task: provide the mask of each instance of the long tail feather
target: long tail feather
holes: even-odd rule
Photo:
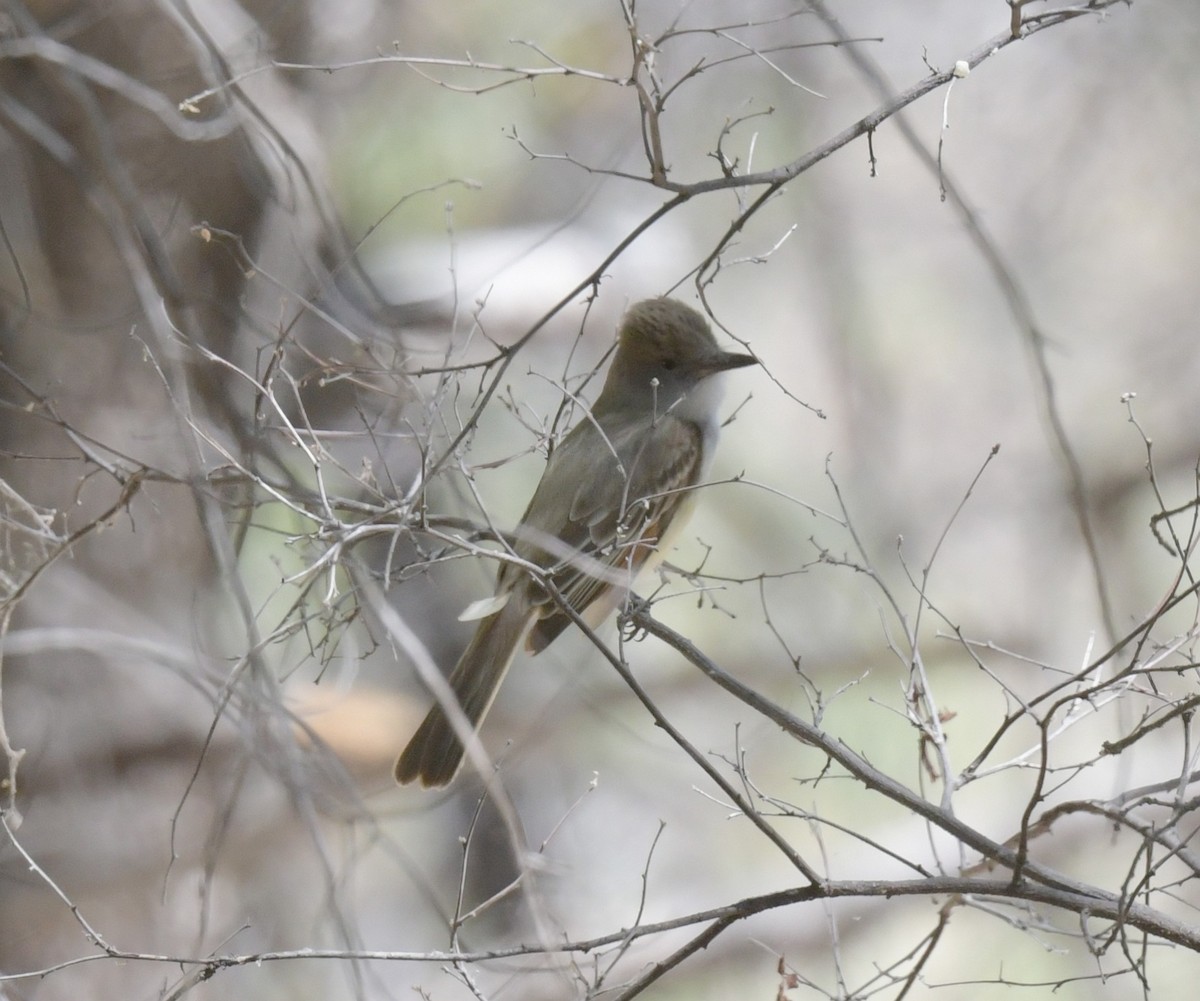
[[[481,621],[474,636],[448,679],[459,705],[471,726],[477,729],[491,705],[517,650],[534,618],[534,612],[515,596],[495,614]],[[464,747],[442,706],[438,704],[432,708],[400,756],[395,767],[395,779],[403,785],[418,780],[425,787],[438,787],[448,785],[462,765]]]

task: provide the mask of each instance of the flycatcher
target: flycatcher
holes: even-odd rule
[[[659,562],[690,511],[691,491],[706,475],[718,434],[719,372],[756,363],[752,356],[721,351],[704,316],[671,298],[640,301],[629,309],[620,328],[618,346],[602,391],[591,410],[554,450],[511,544],[511,554],[539,568],[565,602],[591,626],[598,626],[625,599],[638,572]],[[500,567],[495,597],[471,605],[461,618],[482,620],[448,681],[467,720],[478,729],[521,643],[536,655],[572,621],[537,578],[514,561]],[[399,758],[394,775],[401,784],[418,780],[425,788],[448,785],[461,765],[465,750],[440,703],[433,707]]]

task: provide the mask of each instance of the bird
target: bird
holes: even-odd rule
[[[470,726],[478,731],[520,646],[535,655],[547,647],[573,620],[558,602],[568,605],[593,629],[626,600],[638,573],[658,564],[693,508],[694,488],[705,479],[719,432],[720,373],[758,363],[753,355],[722,351],[704,315],[676,299],[661,297],[636,302],[626,311],[618,331],[617,346],[603,386],[593,406],[551,452],[540,481],[509,544],[512,559],[501,562],[494,596],[471,605],[459,618],[478,621],[477,629],[447,681]],[[458,772],[466,750],[442,705],[435,703],[399,757],[394,772],[397,783],[436,788],[448,785]],[[541,581],[552,583],[556,597]]]

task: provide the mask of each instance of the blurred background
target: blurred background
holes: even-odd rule
[[[654,722],[587,639],[569,633],[536,659],[520,658],[483,730],[512,810],[506,817],[472,774],[437,794],[392,785],[391,765],[430,703],[414,660],[450,667],[470,635],[457,612],[489,593],[496,566],[453,545],[454,519],[511,528],[529,499],[568,391],[590,400],[621,313],[635,299],[669,293],[698,306],[695,275],[763,187],[700,192],[620,247],[672,194],[649,183],[629,28],[617,2],[441,3],[7,0],[0,7],[2,649],[0,754],[9,760],[0,861],[0,976],[56,968],[49,975],[0,981],[0,997],[513,998],[612,997],[703,929],[703,923],[581,952],[473,964],[321,959],[233,966],[203,984],[195,967],[143,960],[56,966],[99,951],[63,898],[114,948],[158,958],[306,949],[424,952],[450,948],[449,916],[468,913],[452,944],[469,952],[605,936],[806,882]],[[937,802],[943,787],[911,718],[934,707],[957,775],[1018,705],[1082,668],[1154,611],[1175,585],[1182,562],[1150,534],[1151,515],[1195,501],[1200,440],[1198,316],[1200,8],[1138,2],[1079,17],[1010,44],[877,128],[821,161],[753,213],[702,277],[723,345],[746,344],[763,365],[730,374],[713,481],[655,593],[654,613],[741,679]],[[686,184],[786,165],[1009,29],[1004,0],[827,3],[828,17],[794,2],[638,4],[638,35],[659,43],[639,82],[667,96],[656,119],[671,183]],[[659,641],[627,636],[620,649],[657,705],[818,870],[836,879],[898,879],[978,860],[726,695]],[[896,996],[947,899],[856,897],[776,909],[737,923],[640,996],[665,999]],[[984,904],[958,907],[913,989],[947,999],[1010,997],[1018,984],[1059,985],[1056,998],[1143,997],[1124,953],[1093,957],[1077,916]],[[1111,700],[1060,719],[1050,801],[1106,800],[1193,769],[1189,724],[1164,728],[1126,754],[1098,758],[1149,707],[1194,694],[1191,674],[1176,672],[1147,701]],[[1017,724],[952,800],[957,816],[1001,842],[1019,831],[1038,730]],[[1066,817],[1033,843],[1038,861],[1115,892],[1139,863],[1138,840],[1104,822]],[[1180,993],[1191,956],[1154,947],[1142,973],[1156,994]],[[1188,658],[1196,604],[1182,603],[1145,648]],[[1181,876],[1166,910],[1194,925],[1197,888]],[[929,700],[913,709],[910,637],[917,639]],[[412,635],[388,631],[368,578]]]

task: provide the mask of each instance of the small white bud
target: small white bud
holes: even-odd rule
[[[952,71],[953,76],[960,79],[968,76],[970,69],[968,62],[964,60],[957,60]]]

